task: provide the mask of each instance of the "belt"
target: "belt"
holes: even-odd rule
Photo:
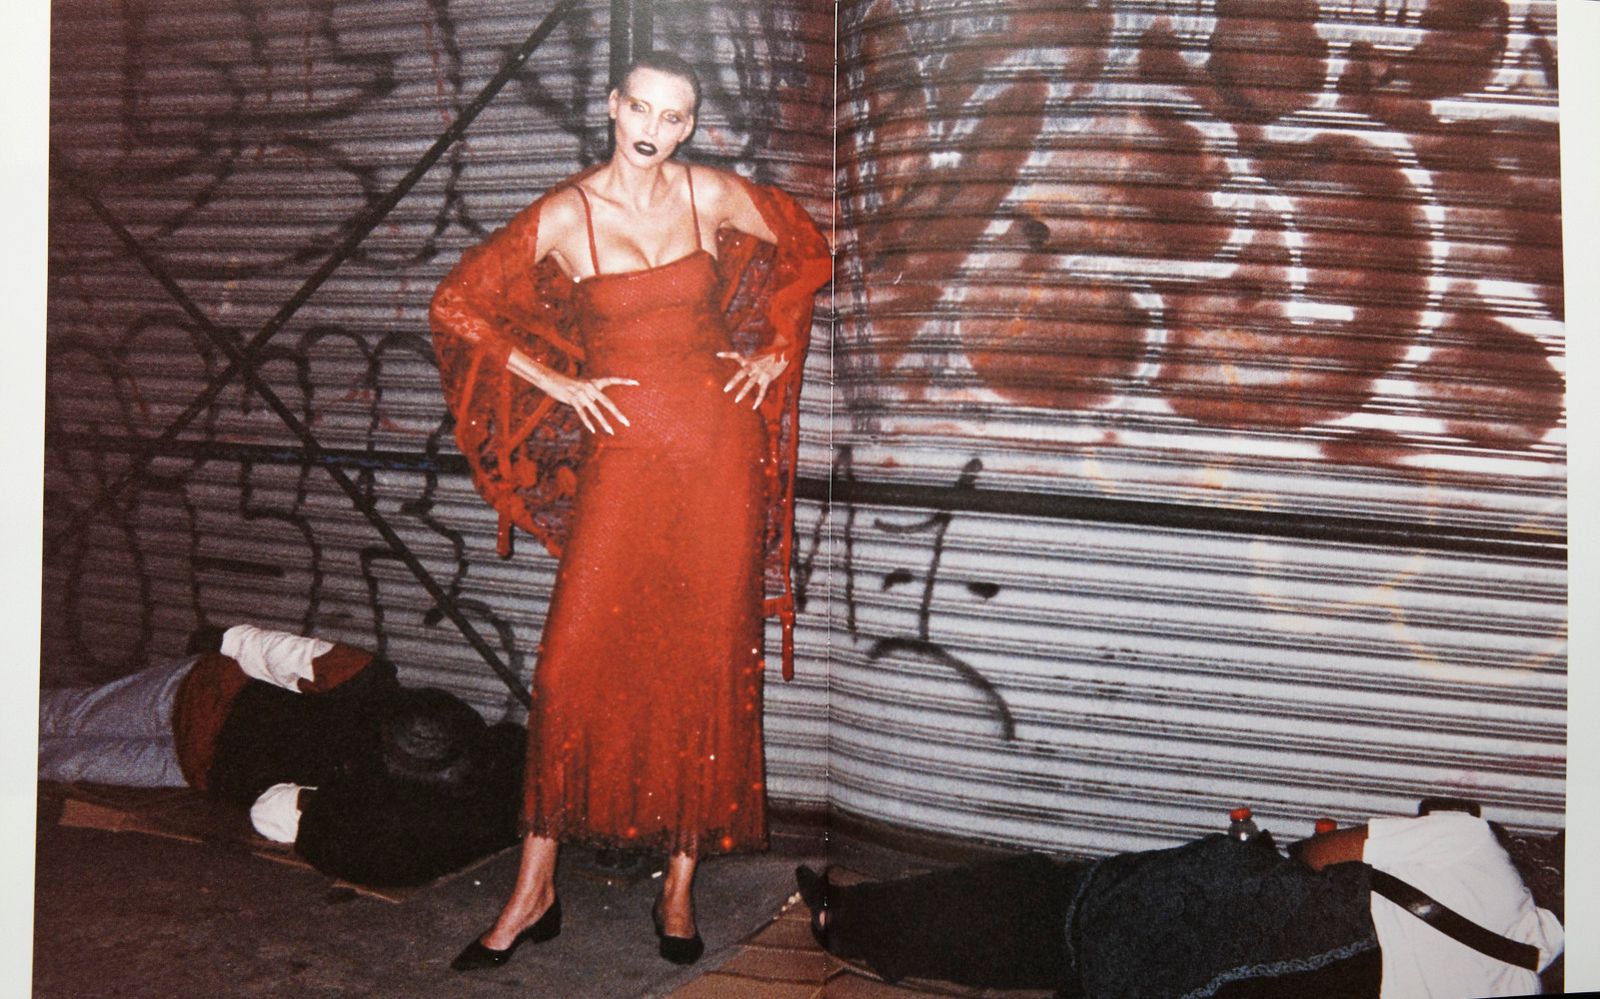
[[[1487,929],[1447,907],[1419,889],[1377,868],[1372,868],[1371,887],[1373,891],[1398,905],[1446,935],[1481,953],[1501,961],[1536,972],[1539,967],[1539,950],[1533,945],[1512,939]]]

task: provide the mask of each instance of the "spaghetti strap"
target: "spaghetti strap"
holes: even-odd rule
[[[685,164],[691,210],[692,220],[697,250],[703,250],[701,239],[701,234],[694,194],[694,187],[692,177],[692,168]]]
[[[589,199],[580,184],[574,184],[584,206],[589,245],[594,274],[599,276],[600,272],[595,236]]]

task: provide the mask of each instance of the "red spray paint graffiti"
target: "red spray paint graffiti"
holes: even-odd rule
[[[1540,446],[1561,422],[1559,205],[1555,159],[1554,60],[1545,7],[1492,0],[1437,0],[1407,5],[1231,0],[1137,12],[1093,0],[1049,9],[1023,2],[958,8],[913,0],[876,0],[845,9],[840,152],[844,210],[856,242],[845,260],[848,358],[861,372],[842,381],[851,405],[981,399],[1075,416],[1136,411],[1220,432],[1308,430],[1328,460],[1393,463],[1443,440],[1518,453]]]

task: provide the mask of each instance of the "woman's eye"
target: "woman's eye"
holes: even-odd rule
[[[681,116],[670,114],[665,117],[668,122],[675,125],[681,123]]]
[[[630,104],[630,110],[637,112],[643,112],[645,109],[641,103],[634,102]]]

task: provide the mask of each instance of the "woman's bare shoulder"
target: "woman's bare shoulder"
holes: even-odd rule
[[[566,183],[548,192],[538,201],[538,243],[537,258],[542,259],[551,249],[561,245],[585,226],[584,206],[574,184]]]
[[[703,205],[714,205],[718,227],[728,226],[767,242],[776,242],[776,238],[751,193],[751,183],[734,173],[714,168],[696,165],[693,169],[697,194],[704,186],[705,192],[701,197]]]
[[[697,164],[693,168],[695,189],[702,203],[716,206],[720,225],[729,225],[769,241],[773,240],[751,194],[751,183],[733,172]]]
[[[549,226],[559,228],[583,224],[584,210],[580,195],[575,183],[569,182],[552,189],[539,200],[541,226]]]

